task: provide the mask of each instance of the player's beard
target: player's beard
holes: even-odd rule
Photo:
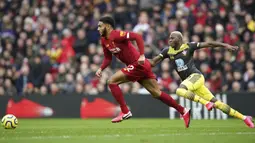
[[[106,37],[107,33],[107,31],[105,27],[104,30],[103,30],[101,35],[102,37]]]

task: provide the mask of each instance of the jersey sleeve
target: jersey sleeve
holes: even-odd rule
[[[188,43],[190,51],[193,52],[198,49],[199,49],[200,43],[198,42],[192,42]]]
[[[110,65],[110,64],[112,60],[112,55],[110,51],[105,47],[101,39],[102,48],[103,46],[104,57],[103,61],[100,67],[102,70],[103,70]]]
[[[163,59],[168,58],[168,54],[169,48],[164,48],[159,55],[159,56],[163,58]]]

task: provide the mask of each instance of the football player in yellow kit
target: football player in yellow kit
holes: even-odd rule
[[[195,50],[203,48],[212,47],[223,47],[233,51],[238,50],[238,46],[232,46],[228,44],[219,42],[197,42],[184,43],[182,34],[178,31],[175,31],[170,34],[169,39],[169,47],[163,49],[159,55],[150,60],[151,65],[154,66],[163,60],[167,58],[170,60],[170,63],[175,69],[182,80],[182,82],[176,91],[177,95],[188,99],[197,102],[201,103],[206,106],[209,111],[213,107],[214,107],[229,115],[240,119],[244,121],[250,128],[255,128],[251,116],[245,116],[239,112],[235,110],[228,105],[216,99],[214,96],[205,85],[205,80],[203,75],[196,67],[194,63],[193,56]]]

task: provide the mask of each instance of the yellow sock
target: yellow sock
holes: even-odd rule
[[[190,91],[183,88],[179,88],[176,90],[176,94],[179,96],[181,96],[190,100],[201,103],[201,104],[205,105],[210,102],[208,101],[207,101],[199,96]]]
[[[224,112],[225,113],[229,115],[237,118],[243,120],[245,119],[245,116],[237,111],[233,109],[228,105],[220,101],[216,101],[215,103],[216,107],[217,108]]]

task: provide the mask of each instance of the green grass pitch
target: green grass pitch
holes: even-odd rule
[[[19,126],[13,130],[7,130],[3,128],[0,128],[0,143],[73,143],[255,143],[255,129],[248,128],[242,121],[233,119],[223,120],[192,120],[190,128],[186,129],[182,120],[156,119],[133,119],[135,118],[116,124],[112,124],[109,119],[101,119],[103,120],[93,119],[86,120],[78,119],[19,119]]]

